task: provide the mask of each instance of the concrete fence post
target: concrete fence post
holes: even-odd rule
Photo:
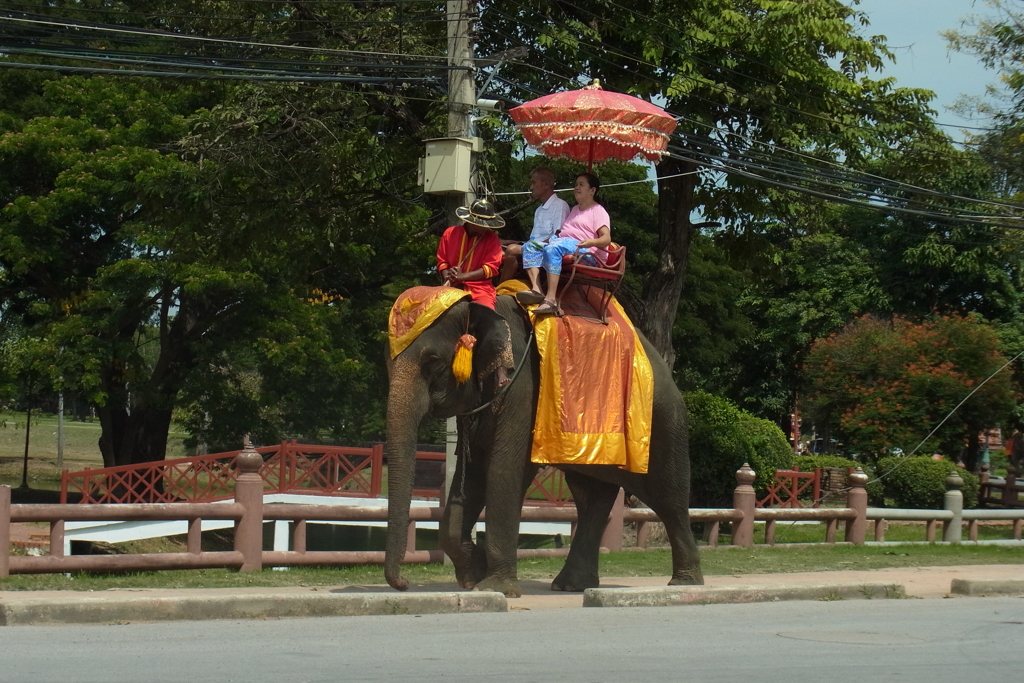
[[[263,519],[263,481],[259,474],[263,461],[262,455],[257,452],[246,436],[244,450],[237,456],[236,461],[240,474],[236,477],[235,494],[235,501],[244,507],[243,517],[235,524],[234,550],[243,554],[243,561],[240,571],[258,571],[262,569]]]
[[[621,551],[623,547],[624,519],[625,505],[624,494],[624,490],[620,488],[612,508],[609,519],[602,536],[599,547],[606,548],[611,551]]]
[[[952,519],[944,521],[943,540],[952,543],[960,543],[962,539],[963,494],[961,490],[964,484],[963,479],[954,471],[945,480],[947,488],[944,497],[944,509],[953,512]]]
[[[747,462],[736,473],[737,486],[734,491],[733,505],[734,509],[743,513],[743,518],[732,522],[732,545],[742,547],[749,547],[753,546],[754,524],[754,517],[756,505],[756,494],[753,486],[756,476],[755,471],[751,469]]]
[[[8,484],[0,487],[0,578],[5,578],[9,576],[11,541],[11,488]]]
[[[845,541],[858,545],[863,545],[865,541],[867,522],[866,514],[867,510],[867,492],[865,488],[868,478],[862,468],[858,467],[847,476],[847,507],[853,509],[855,513],[855,517],[846,521],[845,536]]]
[[[407,534],[406,553],[412,553],[416,551],[416,546],[417,538],[416,534],[417,528],[416,520],[410,520],[407,527]]]

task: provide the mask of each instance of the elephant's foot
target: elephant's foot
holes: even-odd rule
[[[675,572],[667,585],[704,585],[705,581],[701,571],[699,569],[693,570]]]
[[[487,565],[485,553],[476,545],[470,544],[463,557],[469,559],[458,563],[454,561],[456,578],[459,584],[463,589],[470,590],[475,588],[486,576]]]
[[[494,577],[488,577],[476,584],[473,590],[478,591],[491,591],[500,592],[509,598],[517,598],[522,596],[522,591],[518,581],[515,579],[505,579]]]
[[[456,573],[456,578],[459,585],[462,589],[471,590],[482,580],[480,576],[475,575],[469,571],[459,571],[457,568]]]
[[[555,591],[574,592],[581,592],[588,588],[594,588],[599,587],[600,583],[598,575],[586,575],[568,572],[564,568],[553,581],[551,585],[551,590]]]

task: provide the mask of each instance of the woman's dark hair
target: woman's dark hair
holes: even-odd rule
[[[596,200],[601,184],[600,179],[595,175],[589,172],[584,172],[586,173],[581,173],[576,176],[577,179],[581,177],[585,178],[589,186],[595,189],[595,200]]]

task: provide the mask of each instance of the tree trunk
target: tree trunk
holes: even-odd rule
[[[964,467],[968,472],[977,473],[979,464],[980,446],[980,437],[979,430],[975,429],[968,434],[967,446],[963,455],[963,461]]]
[[[179,295],[178,312],[171,318],[169,302],[175,298],[169,286],[162,296],[159,330],[160,351],[147,379],[129,384],[126,380],[128,372],[127,364],[119,359],[111,359],[100,385],[108,400],[98,409],[101,425],[100,449],[107,467],[158,461],[165,458],[169,428],[177,397],[196,360],[192,346],[219,318],[211,312],[225,307],[195,301]],[[133,338],[135,327],[126,325],[120,333]]]
[[[658,166],[659,186],[659,260],[657,268],[646,277],[641,301],[631,300],[629,313],[671,368],[674,364],[676,354],[672,344],[673,328],[687,271],[689,254],[695,229],[690,219],[694,206],[694,195],[697,183],[696,164],[675,159],[666,159]],[[681,177],[671,177],[682,173],[692,173]]]

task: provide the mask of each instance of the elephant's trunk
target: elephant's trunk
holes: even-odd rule
[[[392,366],[391,371],[387,416],[385,452],[388,464],[388,527],[385,552],[385,577],[389,585],[398,590],[407,590],[408,582],[401,574],[401,564],[405,556],[413,480],[415,468],[416,439],[419,425],[429,408],[428,389],[417,368],[410,363],[403,363]]]

